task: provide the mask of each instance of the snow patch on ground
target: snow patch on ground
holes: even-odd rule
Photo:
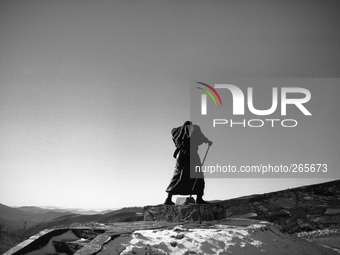
[[[217,254],[221,255],[228,254],[274,254],[278,255],[285,254],[293,255],[308,254],[313,255],[328,254],[334,254],[332,250],[324,248],[312,243],[287,235],[283,234],[272,226],[268,228],[265,224],[256,224],[245,227],[222,225],[216,225],[209,228],[200,228],[192,229],[186,228],[181,225],[177,226],[172,229],[146,230],[135,231],[130,235],[119,236],[104,246],[99,254],[119,254],[123,255],[134,254],[201,254]]]

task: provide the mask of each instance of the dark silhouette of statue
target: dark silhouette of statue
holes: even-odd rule
[[[176,147],[173,157],[176,158],[176,162],[174,174],[165,192],[168,192],[168,196],[164,204],[169,205],[174,205],[172,198],[173,195],[197,195],[196,204],[209,204],[205,201],[202,199],[204,193],[205,183],[203,173],[195,173],[198,178],[190,178],[190,172],[195,170],[195,166],[201,166],[201,161],[198,152],[198,147],[204,143],[208,143],[211,147],[212,143],[208,138],[206,138],[198,125],[193,125],[191,121],[186,121],[183,126],[172,129],[171,134]]]

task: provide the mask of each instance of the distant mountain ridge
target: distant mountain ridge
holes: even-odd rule
[[[23,210],[29,212],[35,213],[35,212],[39,213],[51,211],[60,212],[70,212],[76,214],[88,215],[97,214],[104,214],[108,212],[120,209],[121,208],[115,208],[108,210],[107,209],[103,210],[89,210],[77,208],[65,208],[53,206],[44,206],[40,207],[32,206],[24,206],[22,207],[17,207],[18,209]]]
[[[20,209],[21,211],[25,211],[25,212],[37,214],[49,212],[51,211],[50,209],[46,209],[34,206],[23,206],[21,207],[16,207],[16,209]]]
[[[72,224],[79,224],[91,222],[101,223],[124,222],[139,221],[143,220],[143,207],[128,207],[102,214],[87,215],[73,214],[64,215],[53,220],[46,222],[42,222],[32,226],[25,231],[25,235],[30,236],[35,234],[45,229],[53,228],[57,226],[68,226]]]
[[[26,206],[14,208],[0,203],[0,229],[12,231],[17,231],[25,228],[25,234],[28,236],[33,235],[44,229],[62,225],[66,225],[76,223],[92,222],[93,221],[104,223],[122,221],[129,221],[142,220],[143,207],[132,207],[111,211],[112,210],[107,210],[99,212],[92,210],[70,209],[61,209],[56,207],[52,209],[48,209],[34,206]]]
[[[52,221],[60,217],[74,215],[83,215],[104,214],[112,211],[107,210],[100,212],[92,210],[71,209],[67,209],[55,207],[50,209],[34,206],[10,207],[6,205],[0,203],[0,225],[3,230],[16,231],[25,227],[28,228],[33,226],[39,223]]]
[[[61,216],[66,215],[72,212],[58,212],[44,209],[36,207],[25,207],[22,209],[18,208],[14,208],[1,204],[0,205],[0,223],[3,229],[7,229],[11,231],[21,229],[25,223],[27,228],[41,222],[50,221]]]

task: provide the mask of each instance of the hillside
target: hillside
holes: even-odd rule
[[[27,212],[22,211],[18,209],[6,206],[7,205],[0,204],[0,222],[2,229],[6,230],[7,229],[11,231],[20,229],[25,221],[26,225],[27,226],[31,226],[35,224],[34,220],[37,216],[38,215]]]
[[[3,229],[16,230],[23,227],[23,224],[26,224],[26,227],[29,227],[41,222],[45,222],[50,221],[61,216],[70,214],[70,212],[61,212],[34,207],[14,208],[1,204],[0,205],[0,223]]]
[[[23,218],[23,216],[26,220],[30,220],[33,219],[36,215],[33,213],[23,211],[19,209],[10,207],[2,204],[0,202],[0,217],[1,217],[8,220],[19,220]]]
[[[21,220],[7,220],[0,217],[0,229],[6,231],[16,231],[23,228],[24,222]],[[28,222],[29,225],[33,225],[36,223],[31,222]]]
[[[340,180],[305,186],[259,195],[255,195],[220,201],[217,203],[223,204],[226,209],[227,217],[232,217],[251,218],[261,220],[266,220],[281,226],[284,231],[288,233],[295,233],[303,231],[309,231],[331,227],[334,228],[340,228]]]

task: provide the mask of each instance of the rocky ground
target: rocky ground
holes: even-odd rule
[[[188,222],[182,224],[165,222],[139,222],[123,223],[101,224],[97,223],[74,225],[67,229],[61,229],[42,243],[41,238],[52,233],[47,231],[35,240],[32,236],[30,244],[28,240],[22,248],[12,249],[5,255],[20,254],[38,255],[43,254],[73,254],[77,255],[98,254],[102,255],[107,254],[113,255],[118,254],[124,255],[131,254],[139,254],[143,255],[152,254],[252,254],[298,255],[302,254],[317,255],[326,255],[339,254],[335,251],[307,241],[296,236],[283,233],[280,228],[269,222],[254,220],[232,218],[225,220],[198,223]]]
[[[232,217],[251,218],[261,220],[265,220],[281,226],[283,232],[292,234],[301,232],[328,229],[340,229],[340,180],[302,187],[264,194],[222,201],[218,201],[219,204],[223,204],[226,210],[226,217]]]

